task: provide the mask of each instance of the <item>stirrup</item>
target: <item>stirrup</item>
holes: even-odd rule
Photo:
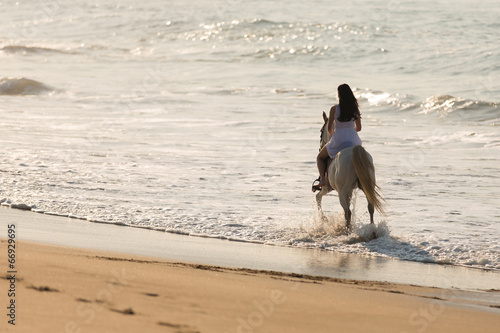
[[[317,178],[317,179],[313,181],[312,186],[312,190],[313,192],[317,191],[321,191],[322,189],[323,188],[318,186],[320,181],[320,177]],[[318,184],[316,184],[314,183],[318,182]]]

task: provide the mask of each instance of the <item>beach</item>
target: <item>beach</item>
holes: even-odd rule
[[[228,268],[177,262],[106,252],[20,242],[17,287],[17,317],[15,326],[7,325],[5,316],[2,325],[6,332],[269,332],[496,332],[500,323],[499,303],[486,305],[467,301],[467,297],[451,289],[429,288],[378,282],[369,282],[280,273],[280,272]],[[2,278],[0,288],[8,289],[8,280]],[[2,249],[6,243],[2,239]],[[498,294],[499,290],[489,292]]]
[[[169,331],[174,332],[485,332],[498,330],[500,298],[500,131],[500,78],[498,32],[499,7],[496,1],[362,0],[339,3],[292,0],[285,3],[248,0],[200,0],[196,2],[151,0],[110,2],[53,0],[46,2],[0,2],[0,100],[0,175],[1,303],[5,312],[0,331],[59,332]],[[318,175],[316,160],[323,112],[340,102],[336,87],[348,83],[358,102],[362,121],[361,144],[373,159],[377,184],[385,201],[384,214],[376,213],[371,224],[364,191],[354,191],[351,198],[352,226],[349,230],[335,190],[324,199],[321,213],[310,185]]]
[[[4,208],[0,209],[2,221],[16,226],[15,327],[4,318],[2,325],[7,332],[233,332],[390,332],[495,332],[500,322],[500,293],[498,289],[476,290],[457,288],[440,288],[388,282],[341,278],[229,266],[208,265],[202,254],[192,256],[190,261],[167,260],[169,253],[163,253],[163,258],[95,249],[87,232],[66,231],[60,225],[82,224],[101,232],[100,227],[120,229],[124,227],[93,224],[82,221]],[[60,230],[59,234],[50,232],[54,237],[53,243],[60,243],[63,238],[79,246],[65,246],[49,244],[43,234],[37,243],[21,238],[32,238],[29,229],[40,235],[39,225],[50,231],[52,224]],[[229,251],[225,247],[240,243],[208,239],[216,244],[220,257],[232,257],[246,253],[247,258],[257,255],[248,248],[240,248],[240,254]],[[137,243],[126,242],[131,246],[147,246],[150,233],[161,235],[166,233],[138,229],[134,235]],[[0,269],[5,275],[8,270],[6,254],[8,241],[2,237],[2,260]],[[1,279],[1,290],[7,291],[12,281]],[[2,295],[3,304],[8,304],[7,292]],[[206,252],[213,253],[214,249],[206,246]],[[119,247],[111,242],[110,249]],[[244,266],[249,260],[240,260]],[[290,261],[295,255],[289,253]],[[84,240],[89,246],[82,246]]]

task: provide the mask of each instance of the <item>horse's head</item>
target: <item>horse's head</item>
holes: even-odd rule
[[[330,138],[330,136],[327,129],[328,123],[328,117],[324,111],[323,114],[324,124],[322,127],[320,131],[321,132],[320,137],[320,150],[322,149],[324,145],[325,145],[329,142]]]

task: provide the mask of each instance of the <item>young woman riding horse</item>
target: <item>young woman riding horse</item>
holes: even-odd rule
[[[368,209],[370,216],[370,223],[374,223],[374,210],[377,209],[382,215],[384,200],[378,190],[375,177],[375,170],[372,157],[361,145],[361,141],[357,133],[361,128],[361,118],[357,101],[348,85],[344,84],[338,87],[340,104],[332,107],[330,111],[330,118],[323,113],[324,124],[321,130],[320,152],[317,159],[318,169],[320,173],[320,185],[313,185],[313,190],[319,190],[316,196],[318,208],[322,214],[321,203],[323,196],[334,190],[338,192],[340,204],[344,210],[347,229],[351,228],[351,214],[350,205],[352,193],[356,189],[360,189],[365,193],[368,203]],[[327,167],[326,162],[327,157],[332,157],[332,163]]]
[[[333,160],[339,151],[345,148],[352,147],[356,145],[361,145],[361,140],[357,133],[361,130],[361,116],[357,100],[348,84],[343,84],[338,87],[338,92],[339,104],[331,107],[327,130],[331,137],[330,141],[321,149],[317,157],[317,165],[320,177],[320,183],[313,188],[313,191],[321,188],[327,184],[326,173],[326,161],[329,156]]]

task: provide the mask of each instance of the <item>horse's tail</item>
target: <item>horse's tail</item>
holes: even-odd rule
[[[355,145],[352,150],[352,160],[354,168],[360,183],[361,187],[367,198],[369,202],[380,214],[384,214],[383,204],[385,200],[382,197],[379,192],[379,188],[376,183],[374,165],[370,159],[368,154],[364,148],[360,145]]]

